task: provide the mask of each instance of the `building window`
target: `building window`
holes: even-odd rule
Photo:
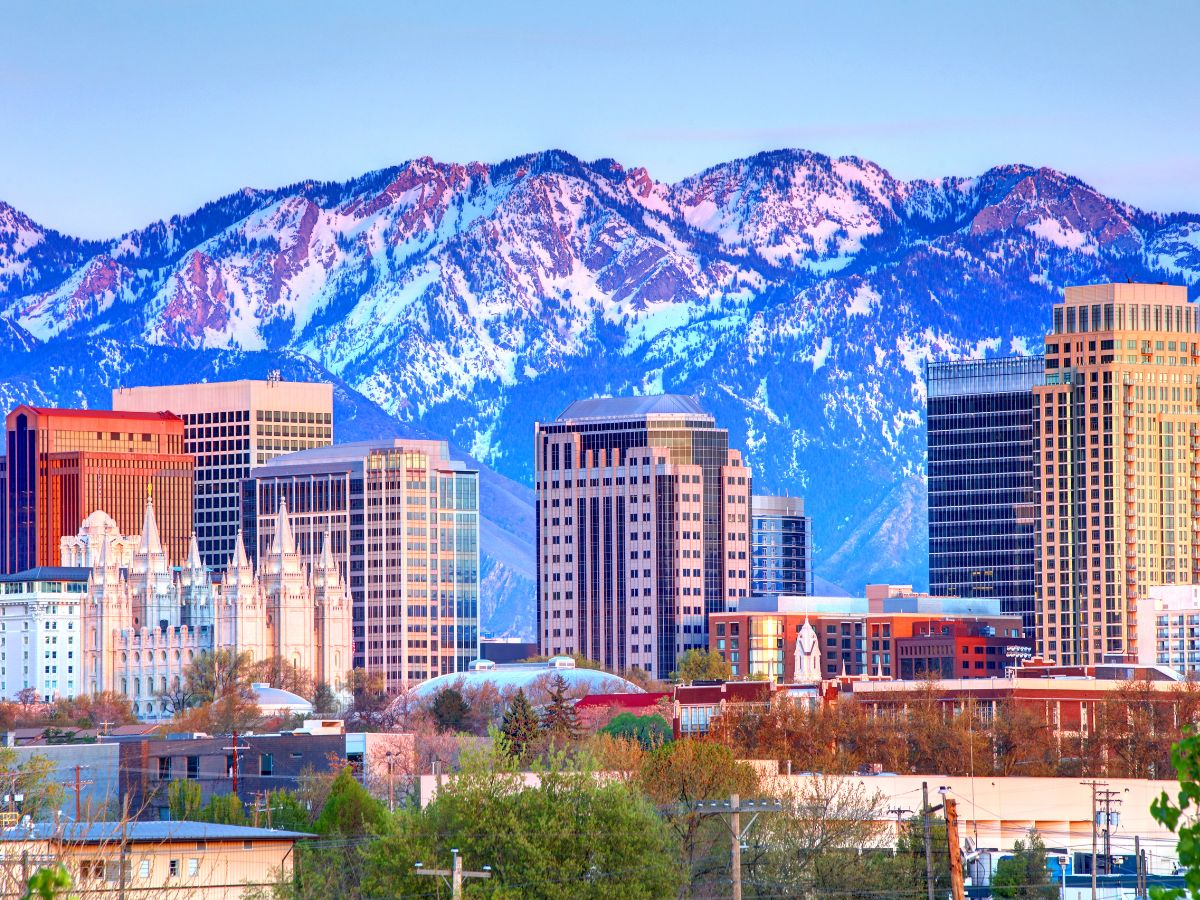
[[[188,756],[186,759],[186,777],[189,779],[194,779],[198,778],[199,770],[199,756]]]
[[[273,754],[265,753],[260,755],[260,775],[265,776],[269,776],[273,775]]]
[[[179,859],[169,859],[168,873],[169,877],[175,877],[179,875]]]
[[[188,866],[187,873],[188,877],[194,877],[198,875],[200,859],[193,857],[188,859]]]
[[[145,879],[149,878],[151,870],[151,861],[148,859],[144,859],[139,862],[138,878]]]

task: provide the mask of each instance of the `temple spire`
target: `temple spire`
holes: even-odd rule
[[[142,529],[138,549],[139,553],[150,556],[163,554],[163,549],[154,509],[152,494],[148,488]]]
[[[194,571],[198,571],[203,569],[203,563],[200,556],[197,539],[193,533],[190,540],[188,562],[188,568]]]
[[[272,555],[291,555],[296,553],[295,542],[288,513],[286,499],[281,497],[276,519],[276,526],[271,551]]]

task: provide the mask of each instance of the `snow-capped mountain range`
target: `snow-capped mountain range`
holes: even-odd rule
[[[1066,284],[1120,280],[1185,282],[1195,296],[1200,275],[1200,214],[1163,215],[1137,210],[1055,170],[1010,164],[971,178],[901,181],[870,161],[785,149],[719,165],[672,185],[608,159],[588,162],[554,150],[493,164],[445,164],[424,158],[342,183],[304,183],[273,190],[245,189],[184,215],[105,241],[84,241],[54,232],[0,201],[0,400],[105,405],[112,386],[172,379],[260,376],[271,367],[337,384],[339,440],[395,432],[440,435],[484,466],[486,627],[498,632],[531,633],[533,584],[532,427],[578,397],[606,393],[677,391],[697,395],[746,451],[758,491],[801,494],[814,518],[819,577],[852,591],[875,579],[923,584],[927,579],[922,365],[927,359],[1037,351],[1055,298]]]

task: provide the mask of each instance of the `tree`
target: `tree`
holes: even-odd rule
[[[537,897],[552,900],[572,898],[624,898],[639,900],[675,896],[683,881],[675,838],[645,797],[625,783],[600,780],[589,768],[572,766],[563,755],[553,754],[536,784],[527,786],[515,760],[499,752],[465,758],[460,774],[443,786],[426,810],[406,809],[397,816],[397,831],[368,849],[362,896],[418,896],[431,890],[426,880],[414,875],[414,863],[445,865],[450,860],[452,848],[458,849],[468,868],[491,867],[492,877],[486,886],[487,895],[502,897]]]
[[[507,744],[508,751],[514,756],[520,758],[525,756],[537,738],[539,727],[537,715],[528,701],[523,690],[519,689],[505,712],[500,730]]]
[[[600,731],[615,738],[624,738],[635,740],[643,749],[651,750],[672,740],[673,735],[671,725],[661,715],[655,714],[637,715],[627,711],[614,716]]]
[[[288,831],[305,832],[312,829],[312,819],[304,802],[296,793],[283,789],[277,789],[266,793],[265,803],[270,812],[268,820],[273,829]],[[260,825],[267,824],[260,821]]]
[[[728,681],[733,677],[730,664],[718,653],[714,651],[692,649],[684,652],[677,660],[677,669],[670,675],[673,681],[684,683],[707,680]]]
[[[579,720],[573,704],[566,696],[569,687],[565,678],[560,673],[555,673],[549,687],[549,700],[541,718],[541,728],[552,740],[572,742],[578,739],[580,732]]]
[[[11,748],[0,748],[0,770],[17,773],[5,786],[7,790],[11,786],[16,794],[24,796],[20,804],[20,812],[31,817],[35,822],[49,818],[52,811],[58,808],[64,795],[63,786],[54,779],[57,769],[55,763],[41,754],[30,755],[18,766],[16,751]]]
[[[809,779],[797,789],[783,792],[781,812],[757,819],[749,837],[749,846],[742,856],[749,880],[765,895],[803,897],[884,895],[892,885],[891,857],[881,853],[863,852],[889,844],[883,795],[869,792],[863,784],[838,777]]]
[[[321,682],[316,685],[312,701],[314,714],[318,716],[328,716],[336,714],[339,709],[338,699],[327,682]]]
[[[187,732],[200,732],[212,734],[228,734],[234,731],[246,731],[262,719],[262,713],[252,694],[248,697],[239,690],[231,690],[219,696],[216,700],[199,705],[187,710],[174,719],[174,729]]]
[[[997,864],[991,883],[992,896],[998,900],[1056,900],[1059,896],[1059,888],[1052,880],[1046,862],[1045,846],[1036,829],[1030,829],[1027,842],[1018,840],[1013,845],[1013,855],[1004,858]]]
[[[1151,888],[1152,900],[1172,900],[1186,897],[1196,900],[1200,897],[1200,796],[1200,738],[1194,725],[1185,728],[1185,737],[1172,747],[1171,758],[1180,783],[1176,802],[1165,791],[1151,803],[1151,813],[1155,820],[1179,836],[1177,851],[1180,864],[1185,870],[1185,889],[1167,889],[1156,886]]]
[[[288,691],[310,700],[314,698],[315,686],[311,673],[280,657],[275,656],[253,663],[249,668],[252,681],[266,683],[272,687]]]
[[[227,794],[213,794],[208,803],[199,813],[199,820],[216,824],[233,825],[246,825],[246,819],[244,807],[239,797],[235,793]]]
[[[901,831],[897,844],[892,877],[896,887],[902,889],[905,896],[917,896],[926,889],[927,871],[924,838],[924,826],[921,818],[918,814],[907,821]],[[946,897],[951,889],[948,855],[945,849],[948,845],[946,824],[943,819],[933,818],[931,813],[930,827],[935,896]]]
[[[221,648],[195,657],[185,670],[184,683],[197,703],[212,703],[218,698],[234,691],[252,698],[253,668],[253,656],[247,651],[237,652],[227,648]]]
[[[383,806],[368,794],[354,777],[349,765],[342,769],[335,778],[326,801],[313,826],[319,834],[352,837],[382,833],[387,827],[387,813]]]
[[[177,821],[198,820],[202,807],[202,793],[199,783],[193,780],[181,779],[170,782],[168,789],[168,803],[171,819]]]
[[[642,790],[654,805],[663,810],[666,821],[679,840],[683,863],[694,888],[707,882],[729,877],[728,830],[725,820],[718,815],[697,810],[697,802],[726,799],[734,792],[744,796],[756,796],[759,783],[758,775],[751,765],[736,760],[728,748],[714,742],[690,739],[669,743],[646,755],[638,783]]]
[[[437,693],[431,705],[430,710],[439,732],[456,732],[462,730],[469,714],[470,710],[461,693],[453,688],[445,688]]]

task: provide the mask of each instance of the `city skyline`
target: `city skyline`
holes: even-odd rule
[[[0,151],[0,197],[51,228],[91,238],[113,237],[248,186],[266,189],[301,180],[343,179],[426,155],[447,162],[494,161],[557,146],[589,159],[611,157],[670,182],[723,161],[782,146],[869,158],[903,178],[977,175],[991,166],[1018,162],[1059,168],[1133,204],[1163,212],[1200,208],[1200,159],[1193,150],[1200,124],[1178,113],[1192,102],[1187,38],[1198,22],[1194,5],[1162,1],[1146,9],[1111,4],[1098,16],[1092,3],[1010,4],[1002,16],[987,7],[958,9],[952,16],[936,3],[845,8],[761,2],[739,12],[710,2],[680,18],[674,8],[619,4],[602,17],[562,5],[395,10],[382,3],[360,4],[353,12],[320,5],[273,3],[234,7],[153,4],[22,6],[12,11],[0,47],[7,90],[0,109],[8,133]],[[1136,142],[1093,140],[1094,132],[1115,127],[1140,135]],[[1082,52],[1085,46],[1121,47],[1119,55]]]

